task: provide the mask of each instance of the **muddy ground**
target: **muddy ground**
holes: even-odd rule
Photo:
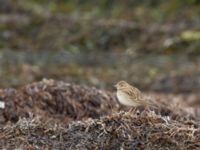
[[[188,96],[180,95],[171,95],[151,93],[144,93],[152,98],[156,105],[156,109],[144,110],[139,113],[132,111],[118,103],[113,91],[106,91],[91,87],[58,81],[44,79],[43,81],[29,84],[18,89],[1,89],[0,94],[1,101],[5,102],[5,108],[0,110],[0,144],[2,149],[78,149],[164,149],[200,149],[200,113],[196,110],[199,106],[198,95],[192,95]]]

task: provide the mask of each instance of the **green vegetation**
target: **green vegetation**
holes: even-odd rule
[[[4,0],[0,9],[0,47],[1,65],[0,82],[2,86],[17,86],[32,81],[39,80],[44,77],[51,77],[59,79],[63,79],[95,84],[109,85],[112,79],[118,80],[122,78],[129,79],[142,87],[148,87],[159,77],[166,76],[184,76],[187,71],[184,63],[188,63],[192,64],[191,69],[195,75],[199,73],[195,65],[197,63],[190,59],[181,63],[183,58],[193,56],[198,57],[200,53],[200,44],[199,33],[200,27],[199,23],[200,13],[200,4],[198,0],[171,0],[167,1],[161,0],[141,0],[143,1],[129,0],[125,1],[121,0],[101,0],[103,1],[81,0],[54,0],[50,1],[46,0]],[[32,66],[37,66],[40,71],[36,71],[31,78],[24,80],[24,76],[32,73]],[[159,67],[160,59],[165,63],[165,59],[172,60],[171,66],[163,65]],[[24,70],[24,66],[20,64],[25,64],[30,67],[27,72],[18,70]],[[133,68],[121,74],[122,68]],[[185,69],[178,70],[172,66],[178,66]],[[62,53],[67,53],[63,56],[70,56],[61,59]],[[152,63],[152,57],[156,58],[157,62]],[[143,68],[139,73],[134,69]],[[99,78],[106,81],[101,83]],[[133,60],[140,60],[133,64]],[[36,55],[34,60],[30,57]],[[17,79],[11,79],[14,75]],[[171,70],[177,70],[177,73]],[[77,61],[81,59],[81,63]],[[98,59],[98,63],[94,62]]]

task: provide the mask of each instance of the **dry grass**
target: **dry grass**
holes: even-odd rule
[[[115,113],[109,116],[106,116],[99,119],[89,119],[85,121],[77,121],[64,126],[62,126],[53,122],[42,122],[39,118],[21,119],[15,124],[9,125],[4,126],[1,130],[0,144],[6,149],[17,148],[21,147],[23,149],[27,148],[40,149],[50,148],[57,149],[127,149],[160,149],[200,149],[200,126],[195,124],[189,124],[186,122],[181,123],[177,121],[169,119],[171,117],[163,117],[155,114],[151,112],[143,112],[142,114],[138,115],[128,112],[124,112]]]
[[[197,116],[191,114],[176,106],[166,104],[166,99],[162,100],[157,98],[153,99],[159,107],[155,110],[145,110],[138,114],[134,112],[126,111],[128,109],[119,106],[114,95],[108,92],[92,88],[49,80],[42,81],[28,85],[18,90],[10,89],[1,90],[0,95],[1,100],[5,101],[7,107],[3,110],[0,110],[1,117],[0,138],[0,144],[2,149],[61,149],[118,149],[122,150],[129,149],[200,149],[200,124]]]

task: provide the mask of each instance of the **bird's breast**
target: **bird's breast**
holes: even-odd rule
[[[124,105],[137,107],[137,106],[141,105],[138,103],[136,103],[138,102],[133,100],[135,99],[132,99],[126,94],[124,92],[118,91],[117,93],[117,97],[120,103]]]

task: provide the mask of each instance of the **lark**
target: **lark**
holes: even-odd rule
[[[152,105],[148,100],[144,98],[140,90],[135,87],[131,86],[131,85],[124,81],[119,81],[121,82],[118,82],[115,86],[117,90],[117,97],[120,103],[127,106],[131,106],[136,108],[140,106],[142,106],[146,108],[147,107],[150,105]]]

